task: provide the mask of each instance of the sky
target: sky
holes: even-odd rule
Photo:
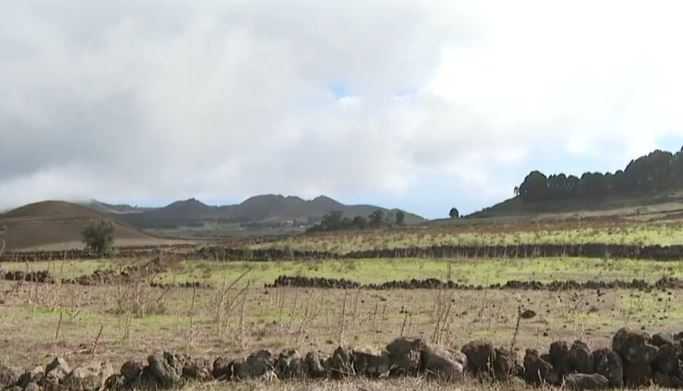
[[[681,49],[683,1],[576,0],[572,1],[350,0],[192,0],[24,0],[0,2],[0,210],[44,199],[89,200],[156,206],[193,196],[208,204],[237,203],[252,195],[270,193],[312,198],[322,193],[347,203],[370,203],[401,208],[430,218],[445,217],[453,205],[465,214],[507,199],[529,171],[558,172],[613,171],[656,148],[678,151],[683,144],[683,53]]]

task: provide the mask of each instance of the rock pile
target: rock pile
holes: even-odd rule
[[[201,259],[229,261],[234,260],[251,260],[256,261],[279,260],[301,260],[393,258],[518,258],[543,257],[577,257],[600,258],[608,257],[615,258],[666,260],[683,260],[683,245],[662,246],[653,244],[647,246],[598,243],[574,244],[528,244],[492,245],[439,245],[423,247],[414,247],[375,249],[339,253],[327,251],[311,251],[271,248],[253,249],[236,247],[210,246],[197,248],[187,245],[176,245],[164,247],[142,247],[118,248],[116,256],[120,258],[136,258],[163,254],[181,256],[187,259]],[[83,250],[70,250],[68,251],[25,251],[7,252],[0,256],[0,261],[10,261],[19,262],[80,259],[99,259],[99,255]]]
[[[292,276],[281,275],[271,284],[266,285],[267,288],[282,287],[301,287],[331,289],[359,289],[380,290],[403,289],[447,289],[470,290],[500,289],[535,290],[560,291],[588,289],[596,290],[603,289],[630,289],[643,290],[666,289],[683,289],[683,280],[672,277],[662,277],[653,284],[641,279],[604,281],[598,280],[590,280],[582,282],[574,280],[559,280],[548,282],[543,282],[535,280],[522,281],[512,280],[502,284],[498,283],[487,285],[462,284],[452,281],[443,281],[436,278],[389,281],[379,284],[362,284],[353,280],[318,277]]]
[[[651,336],[645,333],[620,329],[613,338],[612,347],[593,350],[585,343],[577,340],[570,345],[564,341],[557,341],[551,344],[547,354],[529,348],[520,363],[514,351],[496,347],[486,341],[474,341],[467,344],[459,351],[433,346],[420,339],[402,337],[393,341],[382,350],[338,348],[329,357],[320,352],[314,351],[302,354],[295,350],[286,350],[274,355],[270,350],[257,350],[245,358],[227,359],[220,357],[212,361],[167,352],[151,354],[146,361],[126,361],[117,374],[108,363],[95,362],[72,369],[63,359],[57,358],[45,367],[36,367],[19,375],[6,366],[0,365],[0,389],[23,390],[53,390],[82,391],[168,388],[181,386],[187,382],[293,379],[342,379],[352,377],[382,378],[419,376],[446,382],[457,382],[467,375],[487,382],[506,382],[519,378],[532,385],[551,385],[574,390],[588,390],[656,385],[673,388],[683,388],[683,332],[674,336],[662,333]]]
[[[167,269],[158,257],[147,263],[139,265],[130,265],[119,271],[108,269],[98,269],[91,273],[72,278],[61,279],[61,283],[69,285],[92,286],[119,284],[125,284],[143,280],[149,277],[153,277]],[[0,278],[11,281],[21,281],[53,284],[59,281],[46,270],[28,272],[20,271],[8,271],[4,273],[0,272]],[[148,284],[152,287],[167,288],[171,287],[186,288],[211,288],[210,284],[195,281],[173,284],[152,281]]]

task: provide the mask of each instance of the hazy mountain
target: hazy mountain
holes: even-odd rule
[[[343,215],[352,218],[356,216],[367,216],[378,208],[391,216],[395,211],[372,205],[345,205],[326,196],[319,196],[312,200],[305,200],[299,197],[268,194],[251,197],[239,204],[219,206],[209,206],[195,199],[177,201],[164,207],[145,211],[138,213],[118,214],[118,218],[138,227],[145,228],[170,228],[182,226],[197,227],[209,223],[226,223],[288,225],[310,225],[316,223],[327,213],[334,211],[341,211]],[[412,224],[424,221],[422,217],[406,212],[405,224]]]
[[[147,211],[154,209],[155,208],[144,207],[132,206],[128,204],[110,204],[106,203],[96,200],[91,200],[88,204],[84,204],[92,208],[103,212],[115,214],[120,214],[139,213]]]

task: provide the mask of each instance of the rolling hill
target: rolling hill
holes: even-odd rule
[[[79,248],[83,246],[81,242],[81,232],[91,219],[110,216],[100,211],[78,204],[61,201],[45,201],[26,205],[8,212],[0,216],[0,225],[4,232],[0,237],[5,242],[7,251],[32,248],[45,248],[58,245],[60,249],[67,248]],[[115,241],[119,244],[142,244],[156,239],[155,238],[127,224],[115,220]]]
[[[614,216],[625,218],[636,216],[640,219],[649,218],[655,219],[668,218],[674,215],[680,216],[683,209],[683,150],[673,153],[660,150],[656,150],[646,155],[630,161],[624,169],[613,172],[586,172],[579,176],[562,173],[553,174],[548,176],[537,170],[530,172],[515,190],[516,196],[468,216],[470,218],[507,217],[516,217],[559,214],[589,214],[593,216]]]
[[[193,198],[182,201],[177,201],[164,207],[137,213],[119,214],[115,217],[141,229],[171,229],[181,227],[192,227],[199,228],[209,224],[229,224],[269,226],[310,226],[320,221],[325,214],[334,211],[340,211],[344,216],[352,218],[356,216],[366,217],[375,210],[381,210],[387,215],[392,216],[397,210],[391,210],[371,205],[346,205],[325,196],[319,196],[312,200],[307,200],[294,196],[270,195],[260,195],[249,198],[240,204],[219,206],[209,206]],[[425,221],[422,217],[406,212],[405,224],[415,224]]]

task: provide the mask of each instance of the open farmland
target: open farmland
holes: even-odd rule
[[[340,346],[352,349],[357,366],[360,352],[380,352],[396,337],[415,337],[432,347],[440,346],[452,352],[467,351],[471,341],[484,340],[500,351],[510,351],[510,362],[521,365],[521,372],[511,370],[498,382],[479,383],[477,371],[465,365],[465,377],[457,382],[465,388],[525,389],[524,382],[512,376],[514,372],[531,384],[528,348],[543,353],[556,341],[584,341],[589,352],[611,347],[617,329],[683,336],[683,260],[679,247],[656,247],[682,244],[683,225],[676,222],[638,222],[607,218],[568,220],[526,220],[437,222],[421,226],[210,242],[120,249],[117,256],[99,258],[82,251],[8,253],[0,267],[1,308],[2,360],[18,368],[29,368],[57,355],[75,366],[103,360],[118,368],[132,360],[145,360],[151,353],[171,352],[214,361],[219,356],[229,363],[233,387],[295,389],[298,383],[271,384],[243,382],[255,376],[237,374],[236,360],[265,349],[273,353],[273,373],[283,378],[279,353],[293,348],[302,354],[317,352],[332,369]],[[446,385],[421,378],[377,380],[360,368],[358,379],[345,372],[344,381],[309,383],[313,389],[442,389]],[[542,381],[558,386],[566,374],[550,371]],[[653,374],[637,381],[624,375],[628,385],[642,386],[654,380]],[[677,372],[673,372],[658,385],[676,385]],[[188,388],[212,388],[220,385],[200,383]],[[336,377],[334,368],[324,377]],[[402,250],[414,248],[413,256]]]
[[[395,248],[441,246],[446,245],[478,245],[483,246],[521,244],[575,244],[598,243],[630,245],[674,245],[683,244],[683,224],[679,221],[657,222],[637,222],[614,219],[573,219],[566,221],[504,221],[482,223],[478,221],[451,222],[399,229],[340,232],[301,236],[293,236],[260,240],[245,245],[250,248],[277,248],[294,250],[343,252]]]
[[[150,259],[106,259],[3,263],[4,273],[48,271],[54,282],[0,281],[1,298],[0,327],[4,347],[2,360],[21,368],[44,362],[46,357],[59,356],[74,364],[106,359],[116,368],[129,359],[144,359],[153,351],[183,352],[196,357],[243,357],[260,348],[276,352],[293,347],[301,352],[316,350],[330,356],[339,345],[379,349],[398,336],[416,336],[430,343],[458,349],[474,339],[482,339],[504,348],[513,345],[520,361],[527,347],[544,351],[555,340],[583,340],[593,349],[608,347],[615,331],[623,327],[644,331],[678,333],[683,323],[683,289],[585,289],[573,290],[491,289],[338,289],[265,287],[281,275],[350,279],[362,283],[381,283],[389,280],[426,279],[452,280],[464,284],[486,285],[513,281],[604,281],[641,279],[653,283],[662,277],[683,278],[682,261],[658,261],[633,259],[543,258],[494,259],[358,259],[243,261],[188,260],[170,256],[159,261],[160,267],[125,280],[87,280],[88,286],[66,282],[82,276],[99,275],[97,269],[119,273],[123,270],[144,270]],[[536,316],[520,320],[520,313],[530,309]],[[412,387],[407,378],[394,387]],[[463,383],[477,389],[477,382],[471,379]],[[184,283],[202,282],[199,286],[185,287]],[[343,383],[328,387],[354,387]]]

